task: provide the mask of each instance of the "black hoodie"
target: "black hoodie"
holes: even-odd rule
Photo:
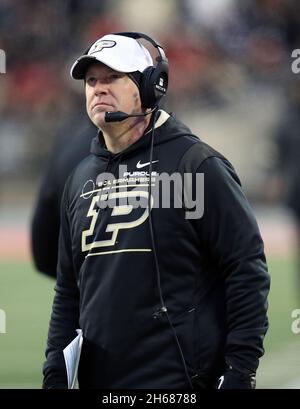
[[[62,221],[56,291],[50,325],[44,370],[44,388],[67,387],[62,350],[76,336],[75,328],[83,329],[84,341],[79,370],[79,384],[81,388],[185,388],[188,384],[180,354],[166,314],[156,314],[161,306],[161,302],[147,208],[149,188],[149,154],[152,131],[148,130],[139,140],[120,153],[114,154],[106,150],[100,135],[93,141],[91,155],[81,162],[69,179],[65,187],[61,217]],[[163,300],[179,341],[190,378],[197,377],[212,384],[223,372],[226,363],[246,372],[256,372],[259,358],[263,353],[263,340],[268,325],[266,316],[269,281],[261,237],[251,209],[241,189],[239,180],[229,162],[220,154],[194,136],[187,127],[162,110],[155,126],[151,184],[155,187],[156,177],[164,172],[169,175],[191,173],[195,183],[197,175],[204,174],[204,212],[197,218],[186,218],[187,208],[173,206],[177,193],[170,193],[171,208],[157,206],[155,195],[151,212]],[[138,207],[122,206],[118,200],[129,197],[139,199],[142,204]]]

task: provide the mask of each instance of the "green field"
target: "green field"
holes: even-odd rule
[[[40,388],[42,379],[41,370],[44,359],[44,351],[53,295],[54,281],[35,272],[30,263],[6,263],[0,262],[1,277],[0,298],[0,308],[6,312],[6,334],[0,333],[0,388]],[[269,305],[270,329],[266,338],[265,346],[266,350],[266,359],[291,342],[295,342],[298,336],[300,342],[300,334],[296,335],[291,332],[291,311],[296,308],[300,308],[296,295],[296,281],[294,275],[294,267],[293,260],[274,260],[269,261],[269,268],[272,280],[272,286]]]

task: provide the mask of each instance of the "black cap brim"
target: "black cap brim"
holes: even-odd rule
[[[86,78],[85,77],[85,75],[88,68],[91,63],[99,61],[93,56],[83,55],[85,56],[80,57],[73,65],[71,69],[71,77],[78,80]]]

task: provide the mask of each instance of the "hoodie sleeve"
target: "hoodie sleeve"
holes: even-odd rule
[[[267,298],[270,282],[264,252],[263,242],[252,210],[241,188],[239,180],[230,163],[223,158],[209,157],[199,166],[197,172],[204,173],[204,214],[196,223],[201,240],[217,266],[225,285],[227,332],[225,356],[227,364],[245,372],[255,372],[258,366],[259,358],[264,353],[263,344],[263,339],[268,327],[267,312]]]
[[[49,328],[46,352],[46,361],[43,368],[44,379],[43,382],[43,388],[67,388],[67,377],[63,354],[63,350],[76,336],[76,329],[79,328],[79,291],[77,286],[75,273],[73,267],[70,232],[68,213],[68,183],[67,183],[62,200],[61,213],[61,224],[59,242],[58,264],[57,273],[57,280],[55,288],[55,294]]]

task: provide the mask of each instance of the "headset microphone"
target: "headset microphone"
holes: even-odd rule
[[[157,106],[156,106],[149,111],[144,113],[132,114],[126,114],[126,113],[121,111],[111,112],[105,112],[105,122],[120,122],[130,117],[136,117],[149,115],[157,109]]]

